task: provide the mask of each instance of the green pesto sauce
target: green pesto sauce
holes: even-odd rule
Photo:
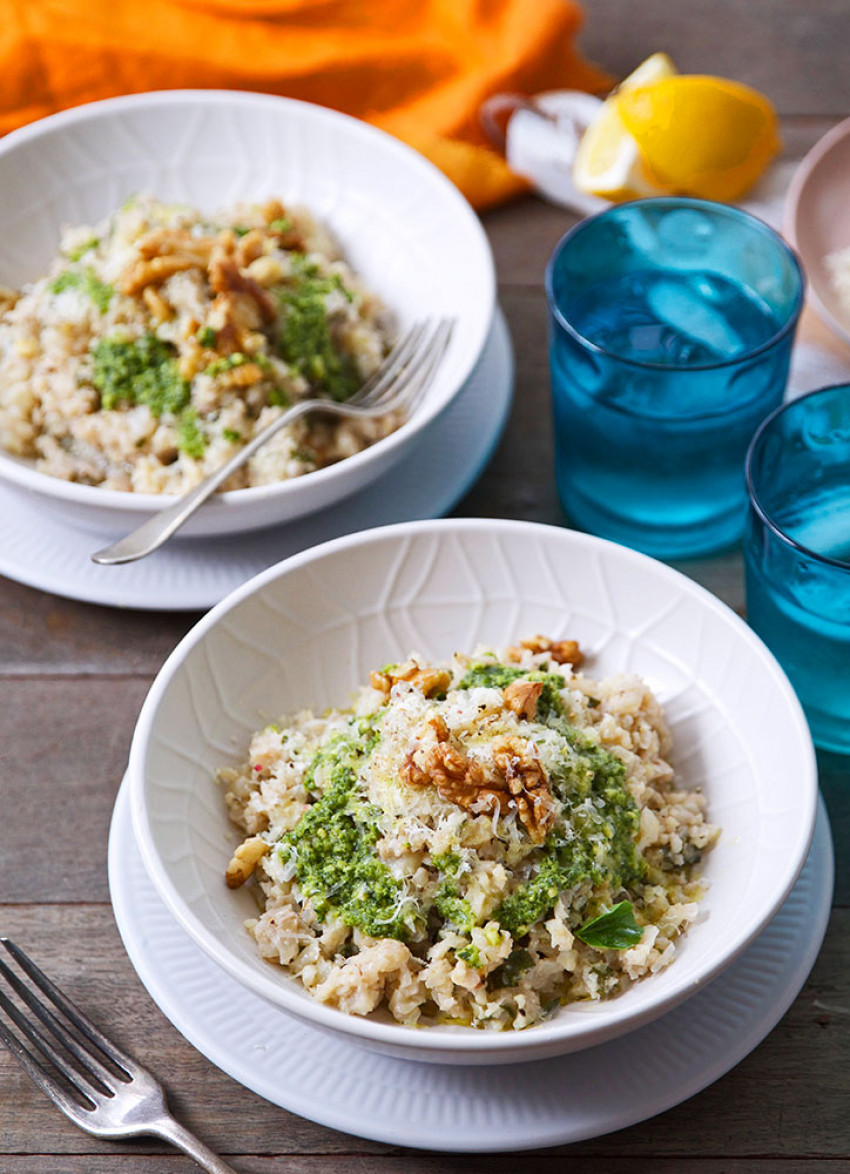
[[[332,909],[345,923],[373,936],[405,940],[411,935],[410,910],[403,907],[403,887],[373,849],[380,836],[376,812],[356,791],[357,774],[378,740],[373,719],[356,723],[350,735],[340,735],[317,752],[304,780],[308,789],[315,788],[317,773],[331,784],[300,820],[296,828],[282,836],[280,851],[294,861],[295,876],[304,894],[311,899],[320,919]]]
[[[146,404],[154,416],[159,417],[166,412],[178,414],[188,405],[190,396],[189,384],[180,375],[172,347],[151,333],[135,341],[125,340],[118,337],[100,339],[93,349],[93,384],[101,396],[101,407],[110,410],[122,405]]]
[[[60,274],[48,287],[51,292],[57,294],[69,289],[79,289],[92,301],[101,314],[105,313],[109,306],[114,290],[112,286],[101,281],[91,267],[87,266],[82,270],[67,270]]]
[[[534,670],[531,671],[503,664],[477,663],[470,666],[458,686],[461,689],[484,687],[504,689],[520,678],[531,681],[544,683],[537,707],[538,720],[545,722],[552,715],[561,715],[564,709],[558,692],[565,687],[565,680],[561,675]]]
[[[643,858],[635,842],[640,822],[639,811],[625,784],[625,767],[622,761],[568,722],[560,692],[566,682],[560,674],[521,670],[514,666],[480,663],[472,665],[460,683],[459,688],[489,687],[504,688],[520,678],[544,683],[537,707],[537,720],[557,732],[570,747],[550,773],[551,786],[564,806],[564,819],[576,834],[567,840],[557,827],[548,835],[533,875],[503,900],[492,916],[517,940],[553,906],[560,892],[589,879],[594,885],[609,884],[615,889],[641,878],[646,870]]]
[[[458,689],[470,689],[478,687],[483,687],[504,689],[519,678],[527,675],[527,670],[502,664],[476,663],[471,665],[458,685]]]
[[[177,426],[178,438],[178,447],[191,458],[198,460],[202,458],[209,440],[199,427],[196,413],[193,408],[187,407],[182,412]]]
[[[625,784],[625,766],[619,758],[596,745],[562,717],[551,717],[546,724],[560,732],[573,749],[573,754],[565,753],[557,768],[550,771],[550,782],[564,806],[564,818],[576,835],[566,840],[556,827],[547,838],[535,874],[506,898],[494,913],[494,917],[515,939],[520,937],[552,907],[560,892],[588,880],[595,885],[609,884],[614,890],[639,880],[645,874],[645,863],[635,841],[640,825],[639,811]]]
[[[321,276],[315,266],[306,263],[296,267],[296,284],[278,291],[280,310],[277,341],[281,355],[292,367],[315,387],[326,392],[336,401],[346,401],[361,386],[362,377],[353,357],[339,350],[333,340],[326,308],[326,296],[336,289],[352,300],[337,274],[328,277]]]
[[[248,356],[241,352],[236,352],[227,356],[219,358],[210,363],[203,371],[204,374],[213,377],[220,375],[252,361]]]
[[[471,943],[456,950],[456,956],[472,968],[476,969],[481,966],[481,957],[479,948]]]
[[[434,906],[444,922],[461,934],[469,934],[476,924],[476,917],[469,902],[464,898],[460,896],[456,885],[449,880],[439,886],[434,897]]]

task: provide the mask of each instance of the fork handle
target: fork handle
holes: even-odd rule
[[[205,1145],[179,1122],[168,1114],[146,1128],[148,1132],[169,1142],[189,1156],[200,1166],[211,1174],[238,1174],[235,1170]]]
[[[318,406],[333,408],[333,403],[319,405],[313,400],[296,403],[243,447],[221,467],[210,474],[193,489],[180,497],[171,505],[161,510],[124,537],[91,555],[92,561],[104,565],[116,565],[134,561],[152,553],[173,535],[216,490],[262,446],[285,427]]]

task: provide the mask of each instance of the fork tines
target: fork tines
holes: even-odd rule
[[[33,985],[47,1000],[43,999],[0,957],[0,975],[6,986],[0,984],[0,1008],[18,1031],[17,1036],[0,1018],[0,1039],[21,1064],[33,1080],[68,1112],[81,1109],[93,1110],[100,1099],[114,1095],[113,1088],[117,1081],[128,1084],[133,1078],[134,1062],[107,1039],[95,1026],[42,972],[15,943],[5,937],[0,937],[0,943]],[[33,1015],[28,1016],[8,995],[9,988]],[[32,1016],[42,1025],[38,1027]]]

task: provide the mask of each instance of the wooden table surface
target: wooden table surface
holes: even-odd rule
[[[125,955],[109,905],[106,862],[107,830],[136,715],[160,662],[197,617],[111,610],[62,600],[0,578],[0,929],[20,942],[105,1030],[165,1080],[178,1116],[239,1170],[278,1174],[362,1174],[366,1171],[442,1172],[591,1171],[607,1174],[776,1174],[850,1173],[850,875],[845,853],[850,845],[850,770],[839,758],[821,758],[821,778],[838,850],[835,906],[824,948],[807,985],[777,1029],[739,1066],[697,1097],[643,1124],[597,1140],[523,1156],[452,1156],[397,1149],[336,1133],[271,1106],[221,1073],[185,1042],[148,997]],[[839,0],[589,0],[584,51],[615,73],[624,74],[652,50],[666,47],[683,70],[734,75],[771,93],[782,114],[787,156],[798,157],[838,118],[850,112],[850,4]],[[547,255],[573,218],[530,197],[484,216],[498,265],[501,300],[512,330],[517,360],[516,399],[506,435],[488,471],[456,510],[456,515],[498,516],[564,524],[554,485],[541,279]],[[0,1059],[0,1174],[167,1174],[196,1169],[188,1159],[151,1140],[122,1145],[98,1142],[69,1124],[2,1052]],[[678,565],[738,610],[744,608],[741,558],[736,553]]]

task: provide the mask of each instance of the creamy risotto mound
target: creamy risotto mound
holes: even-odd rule
[[[597,682],[579,671],[584,658],[575,642],[536,637],[508,649],[456,656],[447,664],[429,665],[419,655],[374,671],[349,711],[301,712],[255,733],[245,765],[219,772],[231,818],[245,835],[225,874],[230,887],[253,883],[262,914],[247,923],[262,957],[280,965],[320,1001],[361,1016],[382,1008],[407,1025],[454,1023],[492,1029],[525,1028],[565,1003],[611,996],[672,962],[677,941],[697,915],[701,886],[694,874],[719,831],[706,821],[703,795],[678,788],[668,761],[671,742],[659,704],[639,677],[621,674]]]
[[[222,464],[295,401],[317,395],[345,401],[380,364],[388,349],[387,314],[342,258],[328,232],[304,209],[286,208],[277,200],[235,206],[209,219],[194,209],[139,195],[97,226],[69,228],[63,233],[60,252],[44,277],[20,291],[0,288],[0,445],[14,454],[35,459],[39,470],[65,479],[120,490],[154,493],[183,493]],[[398,415],[354,422],[307,416],[263,447],[223,488],[232,489],[273,483],[317,469],[364,449],[399,426]]]

